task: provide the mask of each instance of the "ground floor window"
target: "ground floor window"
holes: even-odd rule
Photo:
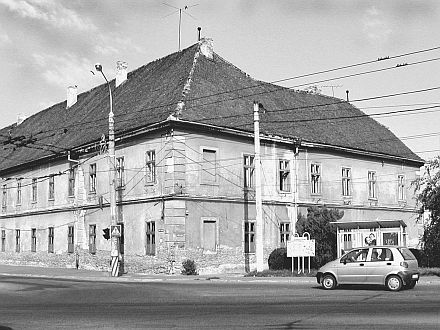
[[[68,253],[73,253],[74,251],[74,226],[68,226]]]
[[[155,230],[156,232],[155,225],[155,221],[150,221],[146,223],[146,254],[149,255],[155,255],[156,249],[156,239]]]
[[[21,233],[20,229],[16,229],[16,247],[15,251],[18,252],[20,252],[20,237]]]
[[[281,247],[287,247],[287,242],[289,241],[290,237],[290,222],[283,222],[281,223],[280,224],[280,239]]]
[[[49,253],[53,253],[54,251],[54,227],[49,227],[48,230],[48,251]]]
[[[89,253],[94,254],[96,253],[96,224],[93,224],[89,225]]]
[[[31,252],[36,252],[37,239],[36,232],[36,228],[32,228],[31,231]]]
[[[244,249],[245,253],[255,253],[255,222],[245,221],[244,226]]]
[[[5,252],[6,242],[6,232],[5,230],[1,230],[1,251],[4,252]]]
[[[213,252],[217,250],[217,223],[215,219],[211,219],[207,218],[209,219],[203,219],[202,222],[202,246],[204,250],[205,251],[209,251]]]

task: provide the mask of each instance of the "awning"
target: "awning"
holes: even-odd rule
[[[338,228],[339,229],[351,229],[362,228],[360,229],[376,228],[380,227],[381,228],[400,228],[400,226],[405,227],[406,227],[406,223],[402,220],[373,220],[371,221],[346,221],[330,222],[331,224],[335,224]]]

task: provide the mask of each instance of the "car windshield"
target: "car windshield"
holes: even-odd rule
[[[399,248],[400,253],[401,252],[404,259],[405,260],[416,260],[416,258],[411,251],[407,248]]]

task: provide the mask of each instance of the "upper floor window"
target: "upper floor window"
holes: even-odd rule
[[[75,169],[74,167],[70,167],[68,174],[68,196],[74,196],[75,192]]]
[[[345,196],[351,196],[351,169],[349,168],[342,168],[342,195]]]
[[[319,164],[311,164],[311,193],[314,194],[320,194],[321,192],[321,165]]]
[[[279,176],[278,174],[279,186],[279,190],[282,192],[290,192],[290,164],[289,160],[279,160],[279,166],[278,170]]]
[[[32,187],[31,185],[32,193],[32,202],[37,202],[37,178],[33,178],[32,181]]]
[[[22,202],[22,179],[20,178],[21,179],[17,179],[17,205],[20,205]]]
[[[376,172],[372,171],[368,171],[368,195],[370,199],[376,199],[377,197],[377,183]]]
[[[202,175],[201,182],[204,183],[215,183],[216,181],[217,167],[217,154],[216,150],[204,149],[203,149],[202,153],[203,155],[202,166],[201,177]]]
[[[7,205],[7,186],[5,183],[2,187],[2,211],[6,211]]]
[[[398,200],[401,201],[405,200],[405,178],[403,175],[399,175],[398,178]]]
[[[254,184],[254,171],[255,167],[254,162],[254,156],[252,155],[244,155],[243,160],[244,181],[244,188],[247,189],[252,189],[255,187]]]
[[[120,188],[124,187],[125,183],[125,179],[124,176],[125,176],[124,172],[125,170],[124,157],[120,157],[116,158],[116,165],[117,179],[116,188]]]
[[[97,170],[96,163],[94,163],[89,165],[89,192],[92,193],[96,193],[97,181]]]
[[[49,188],[49,192],[48,196],[49,200],[53,200],[55,195],[54,196],[55,190],[54,192],[55,186],[55,182],[54,180],[55,176],[53,175],[51,175],[48,180]]]
[[[146,183],[155,183],[156,181],[156,161],[155,150],[150,150],[146,152]]]

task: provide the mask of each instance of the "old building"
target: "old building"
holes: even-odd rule
[[[372,234],[378,243],[417,246],[420,232],[410,184],[423,162],[387,129],[347,102],[335,98],[293,90],[255,80],[213,52],[212,40],[202,39],[199,43],[127,73],[127,65],[119,61],[117,77],[111,81],[116,134],[116,167],[117,222],[123,225],[122,249],[126,271],[167,272],[174,261],[178,265],[185,258],[194,259],[202,272],[209,272],[253,269],[255,261],[255,184],[253,102],[258,101],[260,108],[262,183],[265,258],[275,248],[283,245],[292,236],[297,212],[304,214],[308,206],[319,205],[344,210],[344,217],[338,224],[339,250],[366,244],[364,240]],[[0,216],[1,246],[0,258],[5,262],[54,265],[88,267],[108,269],[111,243],[103,237],[103,230],[110,225],[109,202],[109,165],[107,153],[109,100],[108,85],[104,84],[77,96],[76,87],[69,87],[67,101],[52,106],[18,123],[1,129],[0,167],[2,203]]]

